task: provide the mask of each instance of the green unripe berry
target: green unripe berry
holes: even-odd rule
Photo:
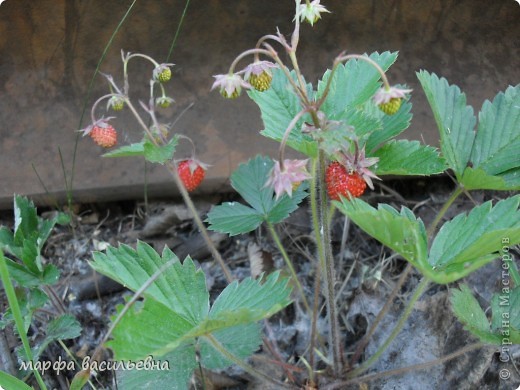
[[[391,98],[387,103],[383,103],[379,105],[379,107],[382,111],[388,115],[393,115],[398,111],[401,106],[402,102],[402,98]]]
[[[254,87],[257,91],[263,92],[270,88],[270,87],[272,80],[272,75],[265,71],[258,75],[252,74],[251,75],[248,81],[249,81],[250,85]]]

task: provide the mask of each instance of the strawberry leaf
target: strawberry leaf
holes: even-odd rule
[[[379,72],[372,65],[365,61],[353,59],[344,64],[338,65],[330,83],[330,88],[325,101],[320,109],[326,114],[329,119],[341,119],[341,115],[346,108],[357,107],[363,104],[370,99],[381,85]],[[370,55],[369,58],[374,61],[385,71],[394,63],[397,58],[397,52],[385,52],[380,54],[376,52]],[[331,74],[331,70],[327,70],[318,84],[317,95],[318,99],[323,95]]]
[[[425,71],[419,71],[417,75],[431,107],[440,133],[440,143],[442,154],[449,166],[455,173],[460,182],[470,158],[471,150],[475,136],[474,129],[476,121],[472,107],[466,105],[466,97],[457,86],[448,84],[447,80],[443,78],[439,78],[434,74],[430,74]]]
[[[247,91],[249,96],[259,107],[264,125],[264,129],[260,134],[277,141],[281,141],[285,131],[293,119],[301,110],[301,105],[299,99],[290,83],[287,79],[284,72],[279,69],[274,69],[271,86],[266,92],[261,92],[254,90]],[[304,121],[311,122],[310,116],[307,114],[301,118],[293,129],[288,139],[287,145],[300,152],[311,157],[316,155],[317,151],[316,143],[307,135],[302,134],[301,127]],[[312,99],[313,94],[312,85],[306,84],[307,92]],[[291,77],[296,80],[295,72],[291,72]]]
[[[499,345],[504,345],[504,342],[515,344],[520,344],[520,309],[520,287],[516,287],[510,291],[509,287],[498,294],[494,294],[491,301],[492,318],[490,323],[480,305],[467,285],[461,285],[459,290],[455,289],[451,291],[451,301],[453,310],[458,319],[464,324],[466,329],[476,336],[484,343]]]
[[[9,272],[13,279],[17,281],[21,286],[28,287],[35,287],[43,285],[41,284],[52,285],[58,281],[60,273],[58,269],[53,265],[49,264],[44,267],[42,272],[32,272],[29,268],[10,259],[6,258],[6,262]]]
[[[38,230],[38,218],[36,209],[32,201],[25,197],[17,195],[14,196],[14,216],[15,220],[14,231],[14,238],[15,244],[22,246],[25,239],[32,237],[34,237],[34,233]]]
[[[339,210],[345,214],[364,231],[388,247],[398,253],[424,273],[427,273],[431,268],[427,262],[427,240],[424,225],[420,219],[416,219],[411,210],[403,207],[400,212],[385,204],[380,204],[376,209],[360,199],[356,199],[348,200],[342,197],[342,202],[334,202]]]
[[[131,144],[130,145],[126,145],[106,153],[101,156],[106,157],[125,157],[144,156],[144,141],[140,142]]]
[[[486,100],[479,114],[479,124],[470,158],[473,168],[467,168],[460,182],[468,189],[479,189],[514,190],[520,189],[520,149],[520,111],[520,84],[515,87],[510,86],[505,92],[499,92],[492,102]]]
[[[348,107],[344,112],[340,114],[338,119],[340,120],[348,126],[352,126],[353,130],[355,134],[360,140],[367,139],[372,132],[378,132],[382,130],[382,123],[381,119],[371,115],[362,110]],[[327,132],[324,132],[323,136],[325,136]]]
[[[379,205],[377,210],[359,199],[345,200],[335,203],[339,210],[346,214],[363,230],[379,241],[399,254],[417,268],[427,277],[439,284],[450,283],[465,276],[496,258],[502,246],[502,237],[508,237],[510,246],[520,243],[520,212],[518,208],[520,201],[520,194],[511,198],[498,202],[494,207],[488,202],[472,210],[468,216],[461,214],[443,226],[431,246],[429,257],[427,259],[427,240],[424,226],[421,220],[416,218],[409,209],[403,207],[400,213],[388,205]]]
[[[505,190],[511,188],[516,188],[520,175],[520,171],[505,172],[504,174],[495,176],[487,174],[482,168],[475,169],[468,167],[464,172],[461,182],[467,190],[481,189],[498,190]]]
[[[378,175],[430,175],[440,173],[446,169],[446,165],[436,149],[430,146],[422,145],[417,141],[397,140],[393,140],[385,144],[370,156],[379,158],[375,172]]]
[[[448,273],[459,274],[467,274],[477,268],[498,257],[497,253],[502,247],[502,237],[508,237],[511,246],[520,243],[520,211],[518,207],[520,203],[520,194],[513,197],[497,202],[495,206],[489,201],[471,210],[469,214],[460,214],[442,226],[431,246],[429,258],[429,263],[438,270],[445,269]]]
[[[144,156],[148,162],[163,164],[172,159],[178,142],[178,137],[174,136],[166,145],[156,145],[148,139],[146,139],[138,143],[123,146],[104,154],[103,157],[127,157]]]
[[[120,389],[131,390],[154,389],[187,389],[189,381],[197,364],[195,357],[195,350],[193,346],[186,346],[175,350],[167,354],[156,360],[160,366],[166,364],[169,368],[163,367],[163,369],[123,370],[117,373],[117,382]]]
[[[196,365],[196,350],[201,352],[200,364],[206,368],[225,368],[232,364],[209,340],[215,340],[230,354],[240,359],[245,359],[255,351],[261,343],[259,321],[277,312],[289,304],[291,290],[288,286],[288,280],[279,278],[279,273],[272,273],[265,281],[248,279],[240,283],[234,282],[224,289],[210,310],[209,305],[209,296],[204,275],[201,270],[197,270],[189,257],[181,264],[173,253],[166,248],[161,257],[148,245],[139,242],[135,250],[122,244],[119,248],[109,248],[106,255],[96,253],[92,264],[97,271],[111,277],[135,291],[161,268],[160,276],[144,291],[145,299],[137,302],[126,312],[114,329],[111,340],[106,344],[113,350],[116,360],[139,360],[151,355],[155,358],[169,361],[171,369],[166,372],[157,372],[155,376],[142,375],[135,371],[124,374],[122,381],[141,383],[165,383],[170,379],[175,388],[184,388]],[[119,314],[123,309],[122,305],[116,309]]]
[[[402,102],[402,104],[400,109],[393,115],[386,115],[371,101],[367,102],[364,107],[365,111],[380,119],[382,126],[381,130],[371,132],[366,144],[366,150],[371,153],[377,147],[383,143],[397,136],[409,127],[412,117],[411,111],[412,105],[408,100]]]
[[[516,332],[516,340],[510,340],[516,344],[520,344],[520,286],[516,286],[514,289],[508,288],[503,289],[500,294],[494,294],[491,302],[492,312],[492,322],[491,327],[496,333],[506,329],[501,328],[509,328],[508,330]],[[504,321],[506,318],[508,327],[503,325],[505,325]]]
[[[252,231],[256,229],[264,220],[259,212],[252,208],[236,202],[226,202],[218,206],[213,207],[209,213],[207,220],[210,224],[209,229],[228,234],[232,236]]]
[[[14,218],[15,220],[14,233],[4,227],[0,227],[0,246],[7,252],[21,261],[23,265],[17,263],[8,259],[8,266],[13,272],[13,277],[20,277],[16,280],[26,286],[41,282],[48,284],[55,283],[60,272],[52,265],[43,266],[40,253],[44,245],[56,223],[63,220],[63,214],[59,213],[50,219],[45,219],[41,218],[37,215],[37,211],[32,201],[22,196],[14,195]]]
[[[223,314],[233,312],[243,308],[247,308],[247,312],[243,313],[250,317],[246,322],[257,321],[267,313],[274,314],[290,303],[290,287],[287,279],[280,278],[279,271],[271,274],[260,284],[258,280],[248,278],[240,283],[236,281],[227,286],[215,301],[210,311],[209,319],[221,318],[227,321],[231,321]]]
[[[146,160],[152,163],[164,164],[168,161],[172,160],[176,147],[178,143],[178,137],[174,136],[166,145],[156,145],[147,139],[144,143],[144,156]]]
[[[459,289],[452,289],[450,299],[453,312],[466,329],[474,335],[478,337],[483,343],[497,344],[501,344],[501,337],[497,334],[491,333],[490,324],[485,314],[480,305],[466,284],[462,284]]]
[[[232,235],[246,233],[256,229],[264,220],[274,224],[280,222],[286,218],[297,208],[299,203],[307,196],[306,185],[302,184],[299,188],[294,191],[291,198],[286,193],[277,200],[274,195],[274,189],[265,185],[274,163],[269,157],[256,156],[245,164],[241,164],[231,176],[231,185],[247,202],[251,207],[235,202],[227,202],[212,208],[207,217],[206,221],[210,223],[209,229]]]
[[[64,314],[51,321],[47,326],[46,332],[44,340],[40,342],[33,352],[34,359],[37,360],[50,343],[54,341],[61,340],[72,339],[80,336],[82,330],[81,326],[74,316],[68,314]]]
[[[203,272],[199,270],[195,270],[195,266],[191,259],[186,259],[182,265],[176,256],[166,246],[161,256],[148,244],[138,241],[137,245],[135,250],[127,245],[121,244],[119,248],[109,247],[105,253],[93,252],[93,260],[90,264],[98,272],[106,275],[134,291],[138,289],[162,266],[171,261],[172,265],[166,269],[144,293],[144,295],[152,298],[167,307],[174,308],[181,315],[192,323],[196,323],[206,315],[209,305],[209,295],[205,289],[205,278]]]

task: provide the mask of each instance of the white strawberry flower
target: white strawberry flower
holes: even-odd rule
[[[270,186],[273,187],[276,195],[276,199],[278,199],[285,193],[292,197],[293,185],[297,186],[303,181],[312,177],[307,171],[306,166],[308,162],[308,159],[304,160],[292,159],[294,160],[286,159],[283,162],[283,167],[281,167],[279,161],[275,161],[274,165],[271,171],[268,179],[265,185],[266,187]]]

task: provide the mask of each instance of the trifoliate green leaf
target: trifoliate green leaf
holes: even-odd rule
[[[427,255],[427,240],[424,225],[420,219],[416,219],[410,209],[404,208],[399,212],[388,205],[380,204],[377,210],[360,199],[354,199],[350,200],[344,199],[340,202],[334,202],[339,210],[345,214],[364,231],[376,239],[402,256],[423,272],[428,272],[429,267],[426,259]]]
[[[181,264],[172,252],[166,249],[161,257],[147,244],[139,243],[135,250],[127,246],[107,249],[107,254],[95,253],[93,266],[97,271],[113,278],[133,290],[137,290],[153,275],[162,270],[159,277],[144,291],[145,299],[134,303],[116,325],[112,334],[113,338],[106,344],[113,350],[116,360],[137,360],[152,356],[156,359],[166,359],[173,365],[170,372],[157,372],[157,376],[142,375],[137,372],[126,373],[123,380],[143,384],[148,383],[164,383],[170,378],[172,383],[168,388],[187,389],[187,382],[196,365],[196,351],[200,352],[200,362],[204,368],[225,368],[233,363],[225,355],[230,354],[241,360],[249,357],[261,344],[259,321],[277,312],[289,304],[291,290],[286,279],[280,279],[279,273],[272,273],[265,281],[248,279],[230,284],[217,298],[213,307],[209,308],[209,296],[203,273],[195,268],[194,264],[189,257]],[[225,349],[225,353],[214,346],[214,341]],[[122,313],[124,306],[119,305],[116,313]],[[182,357],[182,362],[174,361]],[[179,364],[182,369],[176,370]]]
[[[472,106],[466,106],[466,97],[457,86],[448,84],[447,80],[443,78],[438,78],[435,74],[431,74],[425,71],[419,71],[417,75],[431,107],[440,133],[440,143],[442,154],[449,166],[455,173],[460,182],[464,171],[469,161],[475,135],[474,130],[476,119],[474,115]]]
[[[194,263],[188,256],[182,265],[169,249],[164,249],[162,257],[146,244],[138,242],[136,250],[122,244],[119,248],[108,248],[106,254],[94,253],[93,267],[99,272],[111,277],[134,291],[139,290],[151,275],[159,275],[144,292],[145,299],[134,303],[116,325],[112,334],[113,339],[106,344],[112,349],[117,360],[139,360],[151,355],[156,359],[166,359],[173,365],[171,371],[158,373],[156,378],[134,372],[125,374],[125,380],[141,384],[148,383],[164,383],[170,378],[172,388],[187,389],[187,382],[196,364],[196,351],[200,351],[202,366],[208,368],[224,368],[233,363],[213,345],[213,340],[238,359],[245,359],[257,349],[261,342],[260,328],[257,322],[275,313],[289,304],[291,290],[286,279],[280,279],[279,273],[272,273],[265,281],[248,279],[241,283],[235,282],[229,285],[216,300],[213,308],[209,309],[209,296],[204,275],[200,269],[196,269]],[[124,307],[120,304],[116,312],[121,314]],[[183,369],[176,370],[178,363]],[[182,362],[174,361],[182,357]]]
[[[147,139],[144,143],[144,156],[146,160],[152,163],[156,163],[163,164],[173,159],[174,154],[178,141],[178,137],[174,137],[165,145],[156,145]]]
[[[429,262],[434,267],[439,269],[443,268],[448,269],[456,267],[460,270],[474,270],[477,265],[481,266],[497,257],[497,253],[502,247],[502,237],[508,237],[512,246],[520,242],[520,212],[518,208],[520,201],[520,195],[497,202],[493,208],[491,200],[472,209],[467,216],[464,212],[443,225],[434,240],[430,249]]]
[[[416,267],[427,277],[439,284],[450,283],[465,276],[496,258],[502,244],[502,237],[508,237],[512,246],[520,242],[520,213],[518,206],[520,199],[519,195],[499,202],[492,209],[490,201],[473,209],[468,216],[461,214],[443,226],[434,241],[430,250],[430,255],[427,260],[427,242],[424,226],[420,219],[416,219],[410,209],[404,208],[399,212],[388,205],[379,205],[377,210],[359,199],[347,200],[343,199],[342,203],[336,202],[338,209],[347,215],[363,230],[385,245],[397,252]]]
[[[277,200],[274,195],[274,189],[265,185],[274,162],[268,157],[257,156],[245,164],[241,164],[231,177],[231,186],[248,202],[251,207],[235,202],[227,202],[212,208],[206,219],[210,224],[209,229],[232,235],[246,233],[255,229],[264,221],[276,224],[286,218],[297,208],[299,203],[308,195],[305,191],[307,187],[303,184],[293,192],[292,197],[285,194]]]

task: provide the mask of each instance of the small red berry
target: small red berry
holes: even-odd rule
[[[333,200],[340,200],[340,195],[347,198],[351,197],[358,197],[363,194],[367,186],[365,181],[357,172],[349,173],[346,168],[338,162],[333,162],[327,167],[325,180],[326,182],[328,195]]]
[[[102,147],[106,148],[110,148],[116,145],[117,141],[117,133],[115,129],[110,125],[105,126],[107,127],[94,126],[89,133],[90,137],[92,138],[95,143]]]
[[[187,190],[190,192],[196,189],[200,185],[203,180],[205,176],[205,168],[198,162],[192,159],[184,160],[179,163],[177,167],[177,171],[182,182]]]

